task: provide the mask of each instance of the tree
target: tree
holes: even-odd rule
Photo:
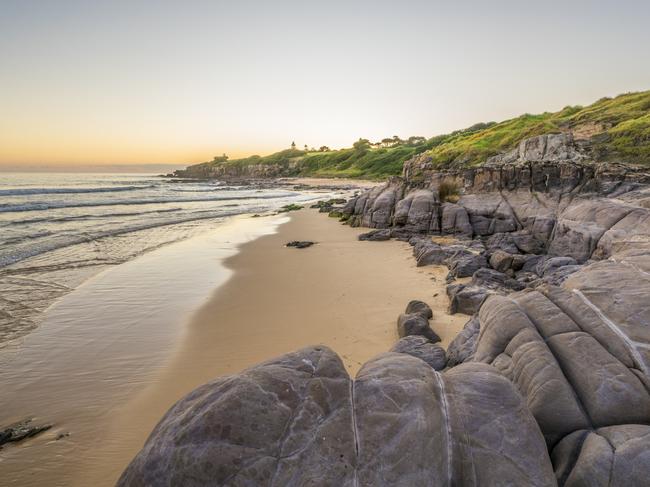
[[[412,146],[416,146],[422,144],[426,142],[426,138],[421,136],[412,136],[408,138],[407,143]]]
[[[304,151],[307,152],[309,151],[307,144],[305,144],[304,147]]]
[[[230,158],[224,153],[223,152],[222,156],[215,156],[212,161],[214,163],[218,163],[225,162]]]
[[[386,147],[392,147],[396,144],[395,143],[393,138],[385,138],[381,140],[381,146]]]
[[[291,149],[294,150],[296,149],[296,146],[295,141],[292,141],[291,145]]]
[[[370,145],[369,139],[365,139],[361,138],[353,144],[353,148],[358,152],[365,152],[369,149]]]
[[[331,149],[327,146],[321,146],[319,149],[320,152],[329,152],[330,150]]]

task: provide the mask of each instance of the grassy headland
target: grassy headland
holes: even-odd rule
[[[380,179],[401,173],[403,163],[414,155],[426,152],[431,156],[434,164],[441,168],[474,166],[482,164],[489,157],[513,148],[523,139],[543,134],[573,131],[575,138],[588,141],[595,160],[613,160],[650,166],[650,91],[619,95],[614,98],[603,98],[588,106],[568,106],[558,112],[547,112],[535,115],[527,114],[501,122],[479,123],[465,129],[427,139],[423,137],[411,137],[405,141],[396,136],[374,143],[362,138],[351,147],[333,151],[323,146],[318,150],[301,150],[293,148],[269,155],[230,160],[226,157],[217,157],[212,161],[192,166],[177,173],[181,176],[200,176],[211,174],[215,169],[234,174],[242,173],[254,166],[262,170],[266,167],[287,176],[344,177],[370,179]]]

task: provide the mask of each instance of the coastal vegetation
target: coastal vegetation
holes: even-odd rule
[[[603,98],[588,106],[568,106],[557,112],[547,112],[540,114],[526,114],[501,122],[478,123],[468,128],[429,138],[414,136],[404,139],[394,136],[375,142],[361,138],[352,147],[335,150],[323,145],[318,149],[297,149],[294,141],[289,149],[265,156],[254,155],[246,158],[230,159],[225,155],[215,157],[212,161],[192,166],[176,175],[202,177],[212,174],[215,169],[231,174],[245,174],[248,168],[274,168],[277,175],[380,179],[401,174],[403,163],[414,155],[426,153],[432,158],[432,165],[441,169],[453,167],[471,167],[480,165],[490,157],[513,148],[523,139],[549,133],[571,132],[577,140],[583,140],[597,160],[618,161],[635,164],[650,165],[650,91],[623,94],[613,98]]]

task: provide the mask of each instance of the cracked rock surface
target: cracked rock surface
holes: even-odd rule
[[[118,486],[169,485],[199,486],[216,485],[241,486],[364,486],[511,485],[553,486],[555,479],[542,434],[524,402],[511,383],[489,365],[476,363],[458,366],[444,373],[437,372],[422,360],[403,353],[382,354],[364,365],[354,381],[349,378],[338,355],[324,347],[313,347],[294,352],[200,387],[178,402],[163,418],[118,482]]]

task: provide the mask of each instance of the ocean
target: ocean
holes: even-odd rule
[[[161,246],[189,238],[212,229],[226,218],[234,215],[272,212],[285,205],[314,199],[315,194],[283,187],[238,186],[216,181],[183,181],[147,174],[0,173],[0,349],[21,338],[37,327],[43,312],[55,301],[107,267],[123,263]]]

